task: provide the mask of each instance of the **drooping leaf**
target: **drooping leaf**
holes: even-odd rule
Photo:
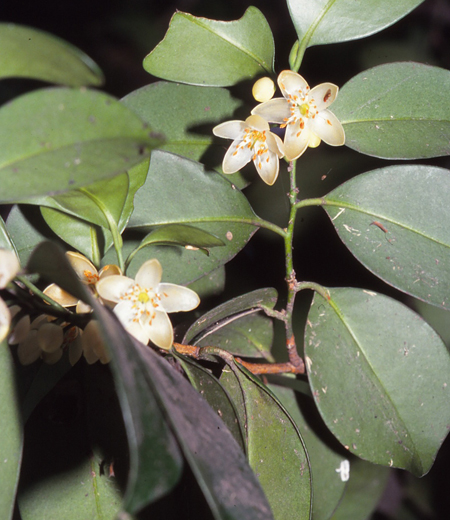
[[[231,390],[230,396],[240,390],[241,398],[236,404],[244,415],[245,424],[248,458],[250,464],[260,481],[272,509],[275,520],[309,520],[311,508],[311,477],[309,461],[302,437],[294,422],[272,392],[237,362],[232,369],[224,369],[220,381],[225,388]]]
[[[331,518],[333,520],[366,520],[376,508],[382,496],[388,482],[388,479],[391,473],[391,469],[378,465],[372,464],[355,457],[350,457],[350,478],[343,497],[337,509]]]
[[[203,86],[231,86],[245,79],[250,79],[259,74],[269,74],[273,71],[274,45],[272,33],[266,19],[258,9],[252,6],[248,8],[241,19],[229,22],[219,21],[196,17],[184,12],[176,12],[173,16],[166,36],[144,60],[144,69],[151,74],[167,80]]]
[[[98,180],[112,177],[123,172],[144,159],[151,149],[159,143],[135,114],[115,99],[103,93],[81,89],[54,88],[38,90],[19,97],[0,108],[0,165],[1,201],[6,202],[23,200],[33,196],[53,195],[93,183]]]
[[[399,159],[412,159],[436,157],[450,154],[450,109],[447,97],[447,93],[450,87],[450,72],[443,69],[412,62],[400,62],[381,65],[360,73],[343,86],[331,108],[343,125],[346,133],[346,145],[362,153],[382,158]]]
[[[424,0],[400,0],[393,3],[388,0],[362,0],[356,4],[353,0],[287,0],[288,7],[301,45],[306,48],[315,45],[341,42],[361,38],[378,32],[394,23],[405,16]]]
[[[238,100],[231,97],[229,90],[220,88],[202,87],[159,81],[132,92],[122,99],[122,103],[132,110],[144,121],[164,136],[164,142],[161,149],[183,156],[190,159],[200,161],[205,151],[211,147],[213,143],[212,127],[228,119],[233,119],[233,113],[242,103]],[[221,162],[223,155],[223,146],[215,145],[215,149],[221,156],[217,163]]]
[[[349,462],[347,454],[343,454],[343,449],[326,428],[318,413],[317,409],[310,397],[300,394],[289,388],[277,385],[269,385],[271,389],[286,409],[298,428],[305,443],[311,467],[313,490],[313,499],[312,516],[313,520],[328,520],[340,502],[346,489],[349,476],[344,469]],[[350,476],[352,471],[352,465],[350,461]],[[354,516],[349,516],[352,520],[354,520]]]
[[[204,170],[201,164],[169,153],[157,150],[152,154],[149,173],[144,185],[137,193],[134,200],[135,210],[130,219],[128,227],[134,231],[148,232],[162,226],[181,224],[191,225],[217,237],[224,242],[224,246],[211,248],[209,256],[199,251],[188,250],[179,246],[149,246],[138,252],[131,263],[129,271],[132,277],[145,259],[157,257],[163,266],[165,280],[179,284],[189,283],[201,277],[227,262],[242,249],[262,222],[253,212],[245,196],[218,173]],[[124,254],[130,254],[128,249]]]
[[[2,51],[2,58],[0,70],[0,78],[11,77],[23,77],[76,87],[86,85],[100,86],[103,82],[103,74],[91,58],[75,47],[55,36],[39,30],[24,26],[7,23],[0,23],[0,47]]]
[[[0,517],[6,520],[10,520],[13,515],[16,493],[19,478],[22,455],[22,445],[23,439],[22,426],[20,414],[20,407],[18,402],[17,395],[14,364],[6,341],[0,342],[0,368],[1,372],[0,383],[0,436],[1,440],[0,445],[0,480],[2,484],[0,487]]]
[[[233,320],[233,316],[242,317],[242,314],[247,315],[247,311],[257,312],[263,307],[271,309],[274,307],[277,301],[277,291],[272,288],[267,288],[263,289],[259,289],[232,299],[224,303],[209,311],[199,318],[187,331],[183,339],[183,344],[196,343],[225,325],[224,320],[228,323]]]
[[[418,477],[425,474],[430,468],[442,443],[447,435],[450,418],[448,403],[450,364],[450,354],[440,338],[422,318],[397,301],[373,292],[349,288],[329,289],[330,300],[316,294],[309,313],[305,336],[305,354],[310,384],[316,404],[327,426],[345,447],[360,458],[379,464],[407,469]]]
[[[323,205],[343,242],[358,259],[362,263],[375,274],[398,289],[440,307],[450,309],[450,231],[446,223],[450,217],[448,198],[450,191],[450,170],[435,167],[416,165],[403,165],[383,168],[360,175],[341,185],[323,198]]]

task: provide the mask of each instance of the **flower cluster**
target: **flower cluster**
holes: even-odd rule
[[[279,170],[279,159],[283,157],[290,161],[298,159],[305,151],[307,147],[317,147],[322,140],[331,146],[342,146],[345,142],[345,134],[342,125],[333,113],[327,109],[337,97],[338,87],[330,83],[323,83],[311,89],[301,75],[289,70],[285,70],[279,74],[277,81],[283,97],[271,99],[274,91],[268,84],[268,78],[256,82],[253,91],[255,99],[263,102],[252,110],[251,116],[244,121],[229,121],[216,126],[212,132],[217,136],[234,140],[225,155],[222,166],[223,172],[227,174],[237,172],[252,159],[261,178],[269,185],[273,185],[277,178]],[[283,141],[274,133],[270,131],[269,123],[279,124],[285,131]]]

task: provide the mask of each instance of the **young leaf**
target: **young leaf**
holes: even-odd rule
[[[2,51],[2,65],[0,69],[0,78],[13,77],[23,77],[76,87],[87,85],[100,86],[103,82],[103,74],[96,64],[85,54],[75,47],[51,34],[33,28],[7,23],[0,23],[0,47]]]
[[[110,96],[95,91],[54,88],[35,91],[18,98],[0,108],[0,182],[2,187],[1,202],[24,200],[30,197],[55,194],[91,184],[98,180],[115,176],[144,159],[152,147],[156,146],[160,141],[151,137],[150,132],[134,113]]]
[[[443,308],[450,309],[450,229],[440,223],[450,219],[450,212],[447,195],[450,189],[450,171],[436,167],[416,165],[403,165],[383,168],[360,175],[341,185],[323,198],[323,206],[329,215],[341,239],[350,250],[368,269],[388,283],[413,296]]]
[[[23,438],[19,404],[17,399],[14,364],[6,341],[0,342],[0,368],[1,372],[0,383],[0,436],[1,440],[0,447],[0,480],[2,484],[0,487],[0,518],[7,520],[12,519],[13,513],[22,457],[22,444]]]
[[[178,246],[150,246],[145,248],[135,256],[130,266],[131,276],[145,259],[158,257],[164,269],[164,275],[169,282],[180,284],[190,283],[227,262],[241,250],[262,222],[253,212],[245,196],[218,173],[204,170],[201,164],[163,151],[156,151],[152,154],[149,173],[143,187],[138,191],[134,200],[135,210],[129,221],[128,229],[146,231],[168,225],[182,224],[191,225],[213,235],[224,242],[224,246],[211,248],[209,256],[199,251],[187,250]]]
[[[332,106],[332,110],[344,126],[346,137],[346,145],[362,153],[377,157],[395,159],[412,159],[436,157],[450,154],[450,108],[447,94],[450,88],[450,71],[413,62],[399,63],[381,65],[360,73],[343,86],[335,102]]]
[[[266,19],[258,9],[252,6],[248,8],[241,19],[229,22],[199,18],[183,12],[176,12],[173,16],[166,36],[144,60],[144,69],[155,76],[172,81],[202,86],[231,86],[243,80],[252,78],[261,74],[269,75],[273,72],[274,50],[273,36]]]
[[[345,447],[360,458],[379,464],[407,469],[418,477],[427,473],[432,465],[438,450],[447,435],[450,416],[448,401],[450,370],[450,355],[442,341],[422,318],[397,301],[373,292],[349,288],[329,289],[330,300],[316,294],[309,313],[305,335],[305,354],[310,384],[316,404],[327,426]]]
[[[272,309],[277,301],[277,291],[272,288],[267,288],[263,289],[259,289],[235,298],[218,306],[205,314],[194,323],[187,331],[183,339],[183,344],[196,343],[221,327],[220,323],[224,326],[223,321],[228,319],[237,316],[247,315],[247,311],[258,312],[263,306]]]
[[[231,386],[232,395],[239,386],[243,401],[234,404],[240,406],[245,419],[248,459],[264,490],[274,514],[275,520],[309,520],[311,507],[311,478],[309,461],[301,435],[292,419],[273,394],[252,375],[237,362],[231,370],[225,370],[220,380],[226,390]]]
[[[298,0],[287,0],[290,13],[299,38],[300,45],[305,48],[315,45],[341,42],[361,38],[378,32],[394,23],[405,16],[424,0],[399,0],[394,3],[389,0],[362,0],[357,4],[352,0],[316,0],[312,1]]]
[[[231,97],[229,90],[220,88],[208,87],[199,87],[160,81],[141,88],[129,94],[121,100],[123,104],[133,111],[152,128],[156,129],[163,135],[165,140],[160,148],[199,162],[207,149],[209,154],[213,141],[213,136],[211,128],[225,120],[232,119],[235,111],[242,104],[236,99]],[[216,153],[221,156],[216,163],[222,162],[223,154],[223,144],[213,146]]]

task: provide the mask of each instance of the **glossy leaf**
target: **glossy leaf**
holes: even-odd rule
[[[152,154],[149,173],[143,187],[138,191],[134,200],[135,210],[129,221],[128,228],[146,233],[162,226],[181,224],[191,225],[215,236],[226,244],[224,246],[211,248],[209,256],[199,251],[188,250],[179,246],[156,246],[146,247],[134,257],[129,270],[131,277],[145,259],[157,257],[163,266],[165,280],[173,283],[182,284],[190,283],[227,262],[242,249],[262,222],[253,212],[245,196],[218,173],[205,171],[201,164],[189,160],[163,151],[156,151]]]
[[[173,354],[180,362],[193,387],[203,396],[210,406],[219,416],[225,424],[242,450],[246,452],[246,436],[243,429],[244,425],[238,420],[239,418],[235,405],[228,393],[215,376],[208,370],[191,359],[181,355],[174,350]]]
[[[2,484],[0,488],[0,518],[7,520],[12,519],[13,513],[17,486],[19,478],[20,468],[22,457],[22,444],[23,438],[20,411],[17,395],[14,364],[6,341],[0,343],[0,367],[1,372],[0,385],[0,438],[2,439],[0,445],[0,480]]]
[[[247,437],[247,449],[249,463],[260,481],[272,509],[275,520],[309,520],[311,505],[311,478],[309,461],[301,435],[292,419],[274,395],[251,374],[236,362],[231,370],[225,369],[220,380],[226,390],[231,386],[239,386],[242,396],[242,401]]]
[[[447,93],[450,88],[450,72],[443,69],[412,62],[401,62],[381,65],[360,73],[343,86],[331,108],[343,125],[346,133],[346,145],[362,153],[382,158],[399,159],[412,159],[436,157],[450,154],[450,109],[447,97]]]
[[[215,296],[223,292],[225,288],[225,281],[226,277],[225,270],[225,266],[220,266],[219,268],[209,273],[203,277],[188,285],[188,287],[195,291],[199,295],[201,300],[205,299],[211,296]]]
[[[346,488],[345,493],[337,509],[330,520],[367,520],[376,508],[388,483],[389,476],[392,474],[390,469],[382,466],[369,463],[355,457],[350,457],[350,478]]]
[[[144,60],[144,69],[151,74],[167,80],[203,86],[229,86],[261,74],[269,74],[273,71],[274,51],[273,37],[267,21],[261,12],[256,7],[249,7],[241,19],[229,22],[219,21],[196,17],[187,13],[177,12],[172,17],[168,31],[162,41]]]
[[[103,74],[91,58],[75,47],[55,36],[39,30],[24,26],[7,23],[0,23],[0,47],[2,51],[2,65],[0,69],[0,78],[13,77],[23,77],[76,87],[84,85],[100,86],[103,82]]]
[[[212,127],[226,120],[233,119],[233,113],[242,105],[240,101],[232,97],[227,89],[208,87],[198,87],[189,85],[177,84],[161,81],[146,86],[132,92],[122,99],[122,103],[133,111],[144,121],[164,136],[164,142],[160,148],[167,151],[178,154],[190,159],[200,161],[207,149],[210,154],[211,145],[215,146],[214,151],[222,157],[216,162],[221,162],[223,155],[223,143],[213,145]]]
[[[142,161],[152,148],[158,144],[159,140],[152,138],[149,131],[134,113],[110,96],[95,91],[54,88],[34,91],[18,98],[0,108],[0,182],[2,186],[1,201],[6,202],[22,200],[33,196],[52,195],[90,184],[98,180],[112,177],[128,169],[135,164]]]
[[[309,313],[305,336],[305,354],[310,384],[316,404],[327,426],[345,447],[360,458],[379,464],[407,469],[418,477],[428,472],[447,433],[450,416],[448,405],[450,354],[440,338],[422,318],[397,301],[373,292],[349,288],[329,289],[330,301],[316,294]]]
[[[300,394],[291,389],[277,385],[269,385],[271,389],[286,409],[299,430],[305,443],[311,467],[313,488],[313,499],[312,516],[313,520],[328,520],[340,502],[347,486],[348,475],[342,469],[348,461],[348,454],[343,454],[343,449],[326,428],[318,413],[317,409],[310,397]],[[350,475],[352,475],[352,462],[350,462]],[[356,517],[351,516],[347,517],[356,520]]]
[[[196,343],[213,333],[228,323],[232,322],[234,317],[241,318],[248,315],[248,310],[252,314],[259,311],[263,306],[272,310],[277,301],[277,291],[272,288],[267,288],[263,289],[259,289],[232,299],[224,303],[209,311],[199,318],[187,331],[183,339],[183,343],[188,344],[192,342]]]
[[[356,4],[351,0],[287,0],[288,7],[301,45],[307,47],[314,45],[340,42],[357,39],[376,33],[398,21],[420,4],[424,0],[399,0],[394,3],[387,0],[363,0]]]
[[[450,309],[450,227],[441,224],[450,218],[448,195],[450,191],[450,171],[436,167],[416,165],[386,167],[360,175],[343,184],[323,198],[324,208],[329,215],[341,239],[361,263],[386,282],[409,294],[440,307]]]
[[[232,353],[237,356],[260,358],[264,358],[270,361],[273,361],[270,351],[272,346],[274,333],[272,319],[265,315],[260,311],[251,309],[224,319],[218,322],[195,342],[196,346],[214,346]]]

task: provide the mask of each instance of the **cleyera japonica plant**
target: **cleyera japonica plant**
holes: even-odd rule
[[[47,32],[16,24],[0,23],[0,77],[34,79],[27,90],[0,106],[0,361],[0,518],[7,520],[76,519],[363,520],[372,516],[388,482],[408,490],[407,508],[372,518],[441,519],[432,499],[436,490],[416,479],[429,473],[450,429],[450,353],[442,338],[421,315],[450,320],[450,171],[434,158],[450,156],[450,71],[410,60],[382,63],[341,80],[317,64],[319,81],[307,77],[307,53],[320,52],[324,62],[333,45],[373,36],[409,14],[421,0],[286,0],[295,35],[289,55],[276,55],[270,24],[260,9],[250,6],[237,21],[219,21],[176,11],[161,42],[144,59],[143,68],[157,80],[119,99],[100,91],[103,73],[85,53]],[[322,274],[310,280],[303,267],[318,243],[328,254],[317,267],[335,264],[338,237],[371,281],[365,286],[347,271],[345,286],[323,283]],[[247,290],[236,263],[245,254],[259,286]],[[329,217],[306,239],[314,206]],[[312,174],[321,179],[311,188]]]

